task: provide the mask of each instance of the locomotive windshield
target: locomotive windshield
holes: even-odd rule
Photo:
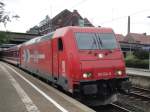
[[[113,49],[117,48],[117,43],[115,37],[113,33],[91,33],[79,32],[75,34],[76,39],[78,47],[80,50],[90,50],[105,49]]]

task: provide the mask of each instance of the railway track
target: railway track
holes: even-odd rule
[[[126,108],[114,103],[110,104],[112,105],[112,111],[110,112],[133,112],[127,109]]]
[[[97,107],[93,108],[96,112],[147,112],[143,110],[142,107],[140,107],[137,102],[137,101],[143,103],[143,105],[145,101],[150,102],[150,90],[144,89],[142,88],[132,87],[131,91],[129,93],[125,94],[119,94],[124,97],[124,100],[121,100],[121,102],[119,101],[120,102],[116,102],[106,106]],[[140,105],[142,106],[142,104]]]
[[[120,105],[115,103],[111,103],[113,104],[106,105],[104,106],[92,107],[96,112],[134,112],[132,111],[131,111]]]
[[[137,97],[145,101],[150,101],[150,90],[136,87],[132,87],[131,92],[130,90],[129,95]]]

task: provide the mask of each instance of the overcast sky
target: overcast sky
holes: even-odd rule
[[[46,15],[50,15],[48,16],[53,17],[63,10],[66,9],[73,11],[75,8],[80,13],[82,17],[86,17],[96,26],[110,27],[114,29],[115,33],[118,33],[126,35],[127,31],[127,16],[130,15],[131,17],[131,32],[138,33],[142,33],[146,32],[146,33],[150,34],[150,19],[146,17],[150,15],[150,1],[148,0],[0,0],[3,1],[6,5],[6,9],[12,14],[10,15],[17,14],[21,17],[17,20],[14,20],[10,23],[8,23],[6,29],[5,29],[1,23],[0,28],[0,30],[5,30],[17,32],[25,32],[30,28],[38,24],[41,20],[45,18]]]

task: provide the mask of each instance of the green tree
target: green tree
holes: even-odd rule
[[[11,19],[15,18],[16,19],[20,18],[17,14],[12,16],[11,18],[9,14],[5,9],[5,2],[4,4],[1,0],[0,2],[0,23],[4,24],[5,28],[7,26],[5,25],[9,22],[11,22]],[[4,43],[8,43],[9,42],[9,38],[7,34],[7,32],[0,32],[0,44]]]
[[[7,44],[5,43],[9,43],[9,39],[10,39],[6,32],[0,32],[0,45],[4,43]]]
[[[9,14],[5,11],[5,4],[4,3],[0,1],[0,23],[1,23],[5,24],[3,25],[6,26],[7,22],[10,22],[10,18]]]
[[[10,18],[8,14],[5,10],[5,5],[1,0],[0,3],[0,23],[3,23],[6,28],[7,21],[8,23],[10,20]],[[8,38],[5,32],[0,32],[0,44],[5,43],[9,42],[8,41]]]
[[[4,4],[1,0],[0,2],[0,23],[3,23],[6,28],[6,25],[9,21],[10,23],[12,19],[16,19],[16,21],[19,17],[20,19],[20,16],[16,14],[11,16],[10,18],[10,12],[7,12],[5,9],[5,2]]]
[[[143,50],[138,50],[133,53],[138,59],[143,59],[141,60],[145,59],[148,59],[149,57],[149,53]]]

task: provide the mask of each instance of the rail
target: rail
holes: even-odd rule
[[[136,87],[132,87],[131,91],[129,92],[129,96],[130,95],[141,98],[141,99],[145,100],[150,101],[150,90],[142,88]]]
[[[123,107],[113,103],[110,105],[114,106],[112,107],[116,109],[112,112],[133,112]]]

